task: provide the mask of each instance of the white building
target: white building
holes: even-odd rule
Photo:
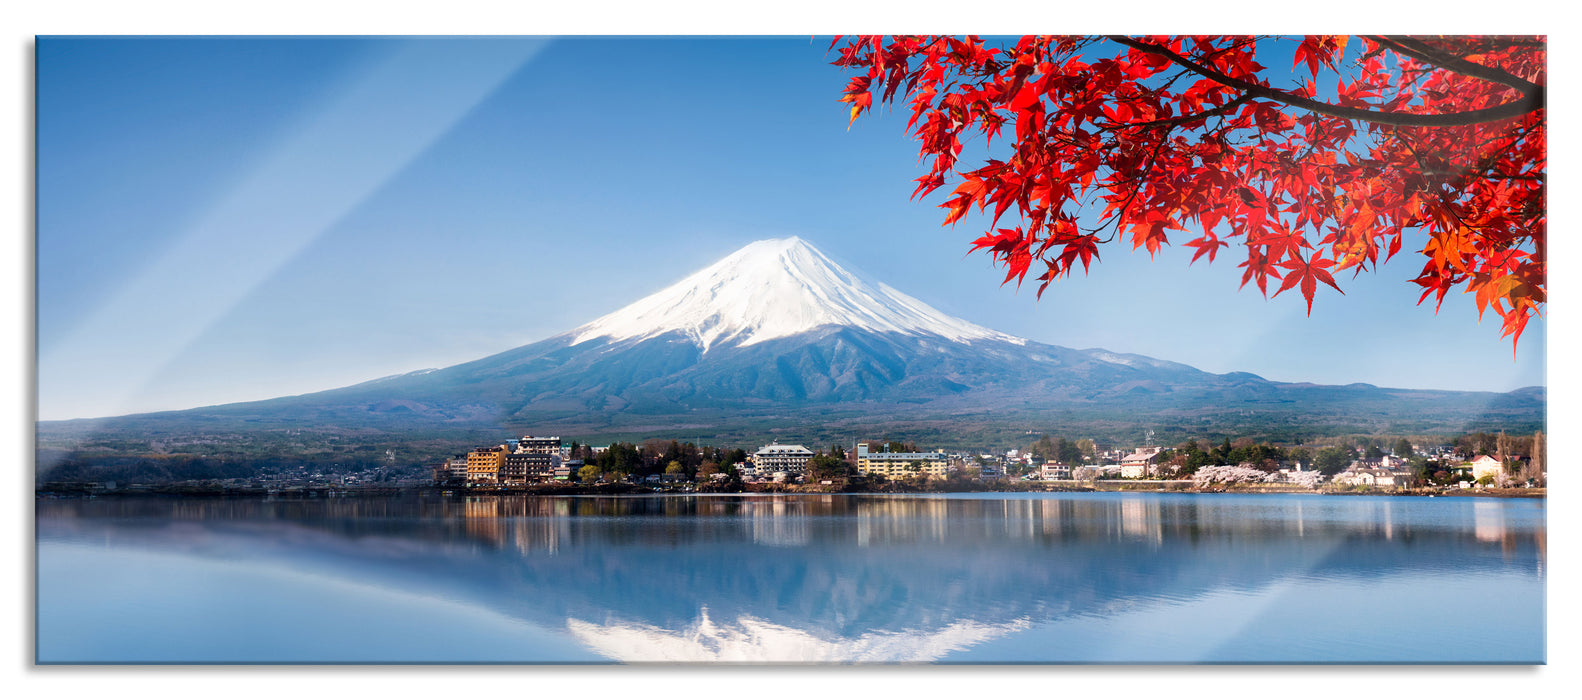
[[[1054,480],[1068,480],[1072,478],[1072,471],[1071,467],[1053,462],[1043,464],[1040,470],[1040,478],[1047,481]]]
[[[815,453],[801,445],[783,445],[773,443],[763,447],[752,455],[752,465],[755,472],[761,474],[780,472],[791,474],[799,474],[805,471],[808,462]]]
[[[1072,478],[1079,480],[1087,480],[1112,478],[1119,475],[1121,468],[1117,465],[1091,465],[1072,468]]]
[[[1122,478],[1139,478],[1154,473],[1153,465],[1162,451],[1161,447],[1145,447],[1137,450],[1127,455],[1120,460],[1120,474]]]
[[[1503,466],[1501,462],[1494,457],[1487,455],[1480,455],[1471,462],[1472,472],[1474,480],[1480,479],[1485,476],[1496,477],[1503,472]]]
[[[1384,469],[1395,470],[1408,468],[1409,463],[1406,459],[1390,455],[1385,455],[1379,459],[1379,466]]]
[[[1379,488],[1400,488],[1410,485],[1411,475],[1402,471],[1373,467],[1353,465],[1348,470],[1334,476],[1332,480],[1334,484],[1347,485],[1362,485]]]
[[[560,437],[554,435],[549,437],[526,435],[516,441],[514,452],[518,454],[557,454],[569,459],[569,455],[562,454],[562,442]]]
[[[467,474],[468,459],[466,454],[459,454],[445,461],[449,477],[458,482],[465,482]]]

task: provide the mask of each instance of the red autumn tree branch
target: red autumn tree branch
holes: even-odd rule
[[[1513,344],[1546,303],[1546,45],[1541,37],[1369,37],[1300,36],[1291,73],[1272,73],[1257,61],[1260,48],[1287,38],[1207,36],[1131,37],[1030,36],[997,48],[975,37],[870,36],[836,40],[838,65],[859,71],[842,96],[854,120],[878,102],[906,100],[925,167],[915,197],[956,183],[943,203],[947,225],[993,206],[990,230],[973,242],[973,250],[987,250],[1018,283],[1040,262],[1039,292],[1080,262],[1085,270],[1099,255],[1099,231],[1110,226],[1153,254],[1184,231],[1197,259],[1239,246],[1245,254],[1243,284],[1299,290],[1311,308],[1318,281],[1338,289],[1331,272],[1370,270],[1398,253],[1408,232],[1426,233],[1422,271],[1412,281],[1439,305],[1452,288],[1471,293],[1480,313],[1494,309]],[[1008,141],[1001,153],[972,169],[958,167],[964,140]],[[1078,218],[1097,205],[1103,224],[1090,231],[1077,226]],[[1001,217],[1014,211],[1020,225],[996,228]],[[1274,88],[1270,76],[1296,83],[1292,88]],[[1318,100],[1320,79],[1335,98]]]

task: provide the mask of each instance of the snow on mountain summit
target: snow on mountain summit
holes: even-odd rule
[[[612,340],[642,339],[680,331],[706,351],[712,346],[733,343],[745,346],[809,331],[821,326],[836,325],[881,332],[931,335],[958,342],[986,339],[1022,344],[1027,341],[951,317],[882,283],[867,280],[838,265],[801,238],[759,240],[667,288],[568,333],[574,345],[602,337]]]

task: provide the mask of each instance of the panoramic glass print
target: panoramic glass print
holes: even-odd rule
[[[1527,36],[861,37],[428,38],[40,37],[37,41],[36,663],[1390,664],[1546,663],[1546,39]],[[1498,591],[1499,615],[1452,613]]]

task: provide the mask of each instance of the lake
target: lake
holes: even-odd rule
[[[739,495],[639,497],[413,496],[284,500],[141,498],[36,501],[38,663],[588,663],[643,662],[834,663],[1543,663],[1545,659],[1546,502],[1535,499],[1128,493],[995,494],[933,496]]]

